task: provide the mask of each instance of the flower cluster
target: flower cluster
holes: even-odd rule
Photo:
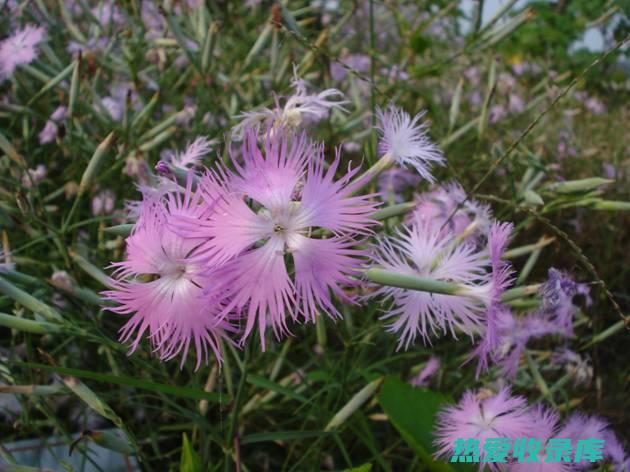
[[[543,445],[555,437],[575,441],[592,438],[604,441],[603,458],[613,465],[615,470],[624,470],[630,460],[627,456],[619,440],[606,421],[596,416],[589,416],[578,413],[571,414],[561,425],[559,415],[551,409],[540,405],[528,406],[525,397],[512,395],[510,388],[503,388],[496,394],[488,390],[466,391],[458,404],[449,406],[440,411],[437,416],[437,423],[434,433],[436,450],[436,457],[452,457],[453,447],[458,438],[470,438],[479,442],[480,462],[480,471],[486,466],[491,470],[557,472],[588,469],[593,464],[585,460],[576,463],[556,462],[548,462],[541,458],[536,463],[528,462],[518,462],[512,458],[508,458],[507,464],[492,462],[484,462],[486,451],[484,445],[489,438],[534,438]]]
[[[264,351],[269,330],[279,339],[290,333],[289,323],[309,323],[322,313],[334,319],[341,316],[334,299],[354,305],[362,299],[345,289],[361,284],[363,270],[370,259],[381,266],[396,260],[397,243],[382,240],[384,255],[373,254],[366,243],[379,223],[372,217],[380,203],[376,194],[362,191],[379,173],[394,163],[409,166],[428,179],[431,162],[442,162],[442,156],[426,135],[426,126],[391,105],[387,113],[381,113],[379,127],[383,132],[381,161],[359,177],[359,167],[342,169],[340,151],[336,151],[332,160],[326,160],[324,144],[310,141],[298,125],[272,119],[263,130],[245,120],[233,129],[242,138],[240,147],[229,149],[229,163],[206,168],[199,163],[215,143],[200,137],[189,144],[184,152],[164,152],[156,168],[157,176],[147,179],[158,185],[142,185],[144,200],[129,205],[131,215],[137,220],[127,243],[127,260],[113,264],[112,288],[104,294],[116,305],[113,311],[132,316],[120,332],[122,341],[130,340],[133,353],[145,333],[162,361],[182,354],[182,364],[190,347],[197,352],[197,368],[211,350],[221,362],[221,339],[241,345],[255,332]],[[431,225],[420,223],[402,234],[411,238],[406,244],[409,252],[444,251],[434,271],[426,254],[416,261],[425,274],[466,284],[465,294],[428,300],[423,325],[461,330],[471,335],[479,331],[498,285],[505,285],[492,272],[495,263],[487,255],[498,249],[494,237],[490,237],[488,250],[459,244],[458,236],[441,230],[434,220]],[[341,102],[326,102],[332,91],[308,96],[303,80],[294,80],[295,93],[283,111],[321,117],[330,106],[337,107]],[[408,313],[401,341],[409,344],[418,330],[418,313]],[[497,231],[509,232],[507,225]],[[384,289],[374,294],[389,293]]]
[[[256,327],[264,350],[267,327],[278,337],[288,334],[287,320],[313,322],[320,312],[336,318],[340,316],[331,296],[353,303],[353,298],[344,292],[343,287],[356,284],[359,269],[364,262],[366,250],[359,247],[362,239],[369,234],[375,222],[371,217],[378,203],[368,195],[352,195],[347,186],[359,169],[348,169],[340,179],[335,178],[340,162],[339,152],[330,164],[324,161],[324,146],[309,141],[304,133],[296,134],[275,128],[262,136],[260,144],[257,129],[247,129],[240,151],[231,154],[233,170],[220,166],[205,170],[198,176],[189,173],[185,190],[176,184],[162,192],[147,192],[137,211],[138,217],[134,232],[127,241],[128,260],[115,264],[113,287],[106,296],[118,304],[114,311],[133,315],[122,331],[122,339],[127,341],[135,332],[134,350],[146,330],[161,359],[169,359],[195,346],[199,360],[207,358],[207,345],[220,360],[219,340],[231,332],[239,332],[243,342]],[[176,156],[172,162],[181,162],[180,169],[195,163],[207,143],[196,140],[184,154]]]

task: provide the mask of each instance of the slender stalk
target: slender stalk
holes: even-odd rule
[[[367,186],[383,172],[392,166],[395,162],[391,154],[388,153],[384,155],[375,163],[362,174],[350,183],[347,188],[353,194],[355,194],[362,189]]]
[[[234,452],[234,442],[238,433],[238,420],[240,416],[240,410],[247,378],[249,365],[249,345],[245,345],[244,354],[242,364],[242,371],[232,410],[230,422],[226,439],[226,447],[230,452]],[[226,454],[224,466],[224,471],[229,472],[230,470],[230,455]]]
[[[343,406],[333,417],[324,429],[327,432],[336,429],[340,426],[370,398],[374,394],[384,381],[384,377],[381,377],[369,383],[353,396],[348,403]]]
[[[391,205],[375,212],[372,216],[375,220],[380,221],[388,219],[394,217],[403,215],[413,210],[416,206],[415,202],[406,202],[398,204]]]
[[[547,384],[541,374],[539,370],[530,353],[526,350],[524,354],[527,363],[533,378],[543,397],[555,406],[555,403],[553,399],[553,396]]]

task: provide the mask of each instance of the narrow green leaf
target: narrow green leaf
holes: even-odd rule
[[[118,427],[123,427],[124,424],[122,420],[99,396],[76,377],[69,375],[60,375],[61,379],[66,386],[68,388],[91,408],[100,415],[110,420]]]
[[[30,294],[12,284],[0,276],[0,292],[14,300],[33,312],[38,313],[50,320],[58,321],[62,320],[61,315],[53,308],[39,300]]]
[[[130,235],[134,225],[132,224],[120,224],[122,225],[117,225],[105,228],[104,231],[107,233],[119,236],[126,237]]]
[[[614,182],[614,180],[597,177],[589,178],[555,183],[544,186],[545,191],[561,194],[565,194],[587,192],[591,191]]]
[[[381,377],[369,383],[356,393],[333,417],[325,427],[325,431],[331,431],[338,428],[350,417],[369,400],[383,383],[383,378]]]
[[[413,276],[377,268],[371,268],[365,271],[366,278],[372,282],[384,285],[397,287],[414,290],[451,295],[462,295],[461,286],[457,284],[433,279]]]
[[[126,455],[133,455],[134,451],[130,444],[124,439],[110,431],[90,431],[85,434],[90,440],[102,447]]]
[[[96,176],[105,159],[108,150],[114,139],[114,133],[112,130],[108,135],[97,147],[86,168],[82,176],[79,187],[79,195],[83,194]]]
[[[544,201],[543,200],[539,194],[532,190],[526,190],[523,194],[524,201],[528,204],[532,206],[537,206],[544,205]]]
[[[0,149],[14,162],[22,167],[26,167],[26,162],[23,157],[19,154],[15,148],[0,131]]]
[[[360,466],[351,468],[349,469],[345,469],[345,471],[343,472],[371,472],[372,468],[372,464],[368,463],[367,463]]]
[[[40,97],[47,91],[51,89],[57,85],[62,81],[72,72],[75,67],[75,61],[69,65],[56,76],[44,85],[27,103],[28,106]]]
[[[59,367],[42,364],[16,361],[15,365],[68,375],[93,380],[100,382],[129,386],[146,390],[184,398],[189,398],[197,400],[206,400],[214,403],[225,402],[229,401],[226,395],[213,392],[208,392],[191,388],[167,385],[135,378],[95,372],[69,368]]]
[[[415,202],[403,202],[405,203],[396,204],[385,207],[375,212],[372,216],[375,220],[380,221],[396,216],[403,215],[413,210],[417,206]]]
[[[0,313],[0,326],[36,334],[52,334],[60,331],[61,327],[57,325],[47,322],[30,320],[10,315],[4,313]]]
[[[597,210],[608,211],[630,211],[630,202],[626,201],[616,201],[602,200],[604,201],[599,201],[593,204],[592,208]]]
[[[200,457],[194,449],[188,439],[187,435],[184,432],[183,437],[182,446],[182,450],[180,462],[180,472],[199,472],[203,471]]]
[[[68,106],[68,115],[71,120],[74,116],[74,113],[78,97],[80,82],[80,66],[81,60],[79,55],[79,60],[75,61],[73,69],[70,87],[70,92]]]
[[[75,263],[87,274],[89,275],[95,280],[101,283],[103,286],[108,287],[110,286],[110,280],[108,276],[99,268],[93,264],[84,257],[77,253],[71,250],[70,256]]]
[[[247,382],[251,384],[265,389],[270,390],[285,396],[299,401],[304,403],[308,402],[308,399],[302,395],[287,387],[285,387],[277,383],[260,376],[253,374],[247,374]]]
[[[241,444],[248,444],[264,442],[297,440],[300,439],[322,437],[333,433],[322,431],[278,431],[280,432],[264,433],[260,433],[248,435],[241,438]]]
[[[142,127],[145,122],[150,116],[159,100],[160,94],[158,90],[153,96],[149,102],[135,115],[131,122],[131,129],[136,130]]]

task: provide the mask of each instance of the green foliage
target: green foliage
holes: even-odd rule
[[[202,466],[201,460],[199,456],[191,444],[186,433],[182,434],[182,449],[180,463],[180,472],[201,472],[205,469]]]

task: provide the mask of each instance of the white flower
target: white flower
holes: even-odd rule
[[[435,180],[430,171],[432,164],[444,165],[444,158],[437,145],[433,143],[427,135],[428,124],[419,122],[426,112],[418,113],[413,119],[404,111],[390,104],[388,109],[384,111],[380,109],[376,110],[379,123],[377,128],[382,136],[379,146],[380,152],[400,165],[408,165],[412,167],[425,179],[431,182]]]

